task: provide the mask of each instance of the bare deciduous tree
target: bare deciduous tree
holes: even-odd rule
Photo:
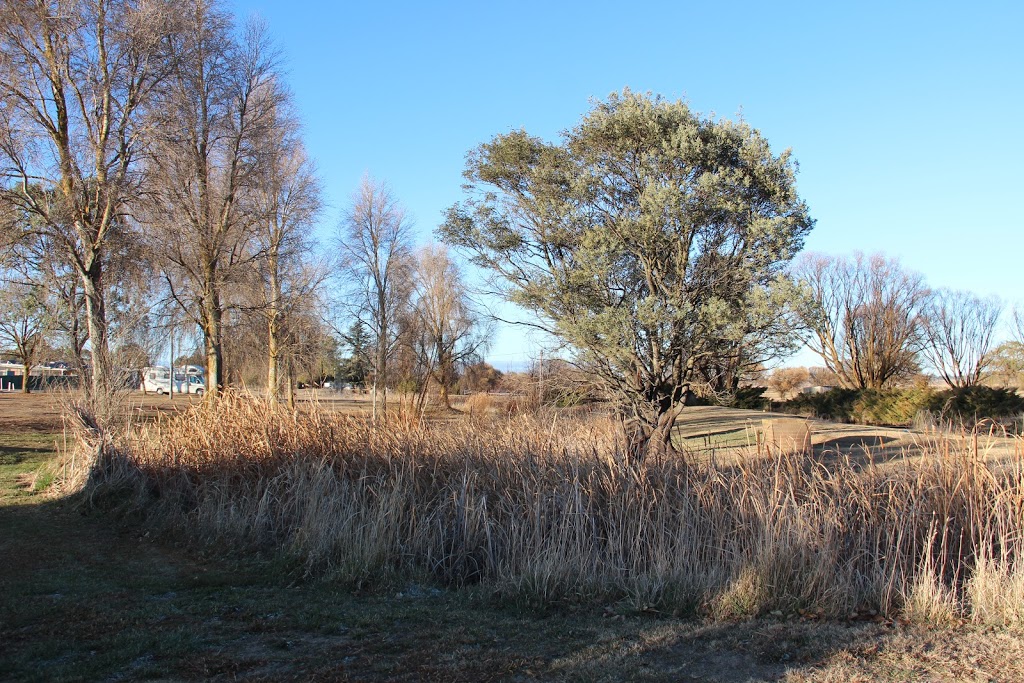
[[[238,307],[225,310],[222,323],[224,341],[222,351],[225,384],[248,387],[262,386],[265,381],[267,372],[266,367],[267,330],[262,310],[259,306],[259,293],[246,292],[240,293],[241,300],[251,303],[252,307]],[[206,356],[201,333],[198,342],[200,363],[204,365]]]
[[[267,324],[267,392],[273,398],[279,397],[282,354],[290,315],[300,313],[323,280],[323,268],[310,262],[312,226],[321,208],[321,190],[315,171],[297,135],[297,123],[288,117],[282,109],[278,124],[266,131],[266,137],[261,143],[262,150],[259,177],[251,197],[252,207],[259,220],[254,236],[259,257],[253,261],[259,282],[260,311]]]
[[[802,258],[794,268],[794,274],[807,288],[814,304],[805,315],[805,323],[811,332],[810,347],[822,357],[828,369],[836,373],[845,387],[880,389],[915,372],[922,338],[922,315],[929,293],[922,276],[903,269],[898,262],[878,254],[867,257],[858,252],[852,258],[810,254]]]
[[[1013,311],[1012,321],[1012,333],[1015,341],[1024,345],[1024,309],[1016,306]]]
[[[446,408],[450,408],[449,389],[458,381],[458,367],[477,359],[478,352],[487,344],[489,333],[471,304],[460,270],[443,246],[429,245],[419,251],[415,271],[415,315],[422,333],[419,337],[423,346],[427,373],[438,386],[442,403]]]
[[[824,387],[831,387],[840,386],[842,382],[836,373],[825,367],[816,366],[808,369],[808,375],[809,381],[813,386]]]
[[[810,377],[808,369],[803,367],[793,367],[789,368],[778,368],[772,372],[768,379],[768,386],[778,394],[780,398],[784,400],[790,397],[795,390],[807,384]]]
[[[168,2],[133,2],[129,0],[40,0],[32,2],[4,2],[0,7],[0,155],[3,178],[12,183],[3,190],[4,199],[36,218],[36,229],[45,232],[66,255],[82,285],[92,357],[92,390],[99,395],[110,387],[105,277],[111,274],[106,266],[107,246],[128,229],[125,215],[129,203],[139,194],[138,162],[147,142],[141,116],[167,66],[163,49],[173,32],[175,15]]]
[[[310,385],[319,387],[337,366],[338,343],[328,326],[312,305],[297,309],[288,316],[286,331],[286,363],[293,375],[287,387],[289,405],[295,405],[292,390],[296,383],[294,374],[297,370]]]
[[[18,212],[9,204],[0,201],[0,268],[13,266],[11,260],[14,255],[14,249],[24,235],[24,228]]]
[[[398,345],[401,311],[407,307],[410,294],[412,261],[411,248],[411,224],[406,217],[405,212],[386,186],[365,176],[340,225],[339,244],[341,255],[341,269],[349,290],[346,302],[353,316],[367,328],[374,349],[371,361],[373,380],[373,420],[377,418],[378,393],[382,393],[381,412],[386,412],[386,386],[388,375],[388,364]]]
[[[39,281],[50,291],[55,308],[54,331],[63,350],[70,354],[71,363],[79,377],[87,377],[87,365],[85,359],[85,348],[88,338],[86,319],[86,302],[79,279],[76,274],[74,264],[69,262],[65,251],[55,248],[47,235],[36,235],[24,244],[27,259],[33,261]]]
[[[983,372],[989,361],[994,336],[1004,305],[996,298],[983,298],[965,291],[940,290],[933,295],[926,308],[923,320],[924,338],[924,353],[935,369],[946,383],[952,388],[973,386],[979,383]]]
[[[160,132],[153,161],[153,195],[157,201],[150,217],[161,237],[157,248],[165,260],[173,296],[203,330],[208,394],[214,397],[224,382],[223,351],[224,318],[231,287],[239,284],[254,254],[251,243],[252,234],[259,217],[246,206],[244,198],[253,185],[262,160],[260,142],[267,139],[266,131],[275,125],[282,94],[274,55],[261,24],[250,23],[239,40],[234,40],[231,18],[213,2],[194,0],[186,3],[187,29],[175,46],[176,68],[154,120]]]
[[[36,278],[9,271],[0,274],[0,344],[9,344],[24,367],[22,391],[29,394],[31,369],[38,363],[40,354],[47,346],[47,339],[52,330],[54,321],[53,308],[46,289]]]

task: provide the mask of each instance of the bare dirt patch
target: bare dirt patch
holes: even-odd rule
[[[18,392],[2,392],[0,396],[0,431],[29,430],[43,432],[59,431],[62,423],[62,408],[59,394],[50,392],[25,394]]]
[[[26,394],[15,392],[0,393],[0,431],[30,430],[40,432],[57,432],[63,428],[64,407],[82,398],[77,392],[51,391]],[[191,395],[161,396],[151,393],[131,392],[117,396],[118,407],[136,419],[150,419],[159,414],[171,414],[185,409],[202,399]]]

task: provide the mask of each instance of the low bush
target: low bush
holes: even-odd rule
[[[940,421],[969,426],[983,419],[998,419],[1015,416],[1024,411],[1024,399],[1011,390],[979,386],[938,391],[920,387],[880,390],[863,389],[859,390],[838,388],[818,394],[803,394],[782,404],[781,409],[785,412],[835,421],[877,425],[889,425],[904,426],[911,425],[922,410],[932,412]]]
[[[997,419],[1016,416],[1024,412],[1024,398],[1011,389],[989,387],[980,385],[937,393],[931,399],[928,408],[943,420],[969,424],[985,419]]]
[[[825,392],[812,394],[801,394],[790,400],[775,406],[785,412],[805,416],[841,422],[851,422],[854,405],[859,396],[859,392],[855,390],[836,388]]]
[[[862,424],[881,425],[910,425],[918,411],[928,406],[936,393],[926,387],[888,390],[861,390],[851,406],[849,421]]]
[[[750,386],[737,389],[730,405],[736,408],[756,410],[763,410],[768,407],[769,401],[764,395],[768,388],[764,387],[760,387]]]

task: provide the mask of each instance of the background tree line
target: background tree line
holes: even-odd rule
[[[879,254],[869,256],[859,253],[847,257],[805,253],[791,271],[802,287],[808,304],[801,309],[809,347],[820,356],[830,376],[825,383],[849,389],[888,389],[923,373],[932,374],[954,390],[975,386],[985,380],[1016,387],[1017,380],[1005,371],[1019,351],[1022,330],[1020,312],[1014,311],[1010,323],[1012,341],[995,344],[1007,310],[1004,302],[995,297],[982,297],[965,290],[930,289],[922,276],[902,267],[898,261]],[[793,372],[780,374],[778,382],[793,384]]]
[[[390,386],[399,380],[422,386],[430,379],[445,391],[484,340],[457,267],[440,246],[415,250],[408,227],[386,189],[368,179],[326,253],[312,236],[322,209],[322,187],[302,142],[300,126],[277,54],[260,21],[237,22],[221,2],[204,0],[41,0],[0,3],[0,144],[3,318],[0,342],[30,367],[46,354],[70,357],[91,395],[103,396],[123,380],[122,371],[155,362],[177,335],[179,347],[196,335],[211,397],[229,382],[264,385],[270,395],[289,397],[301,374],[313,380],[336,372],[339,342],[348,348],[355,380]],[[341,307],[345,315],[324,315]],[[391,208],[379,214],[381,200]]]
[[[314,381],[339,373],[372,389],[375,417],[388,409],[388,390],[403,389],[421,409],[432,386],[445,404],[463,369],[479,362],[490,333],[471,298],[459,266],[443,245],[416,246],[406,213],[386,185],[367,176],[352,198],[331,243],[324,248],[312,236],[323,206],[320,181],[302,143],[300,127],[275,49],[257,20],[241,25],[217,2],[202,0],[41,0],[0,3],[0,162],[5,285],[11,303],[3,313],[23,324],[0,327],[10,345],[30,364],[53,333],[100,397],[119,381],[119,369],[152,361],[176,329],[197,329],[210,397],[228,383],[264,385],[271,396],[291,398],[300,374]],[[852,388],[883,389],[928,366],[957,388],[974,385],[999,355],[991,346],[1003,305],[962,292],[930,292],[922,278],[883,256],[805,256],[792,265],[814,223],[796,189],[796,165],[789,150],[776,155],[759,132],[745,123],[704,117],[682,103],[624,90],[596,106],[556,144],[517,131],[497,136],[467,155],[465,200],[448,209],[437,235],[489,274],[494,289],[533,315],[533,324],[561,341],[577,376],[595,395],[615,400],[630,454],[670,451],[674,423],[691,396],[729,397],[747,373],[790,353],[807,340],[840,384]]]

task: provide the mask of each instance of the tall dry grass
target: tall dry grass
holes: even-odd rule
[[[753,456],[723,465],[709,459],[683,458],[632,464],[620,457],[613,423],[599,416],[546,414],[429,425],[399,420],[374,429],[364,420],[315,410],[298,414],[258,400],[229,396],[171,419],[132,428],[110,446],[105,468],[93,469],[84,488],[102,501],[116,494],[151,517],[209,540],[280,549],[304,562],[308,572],[360,584],[428,577],[448,585],[476,584],[497,596],[544,601],[629,598],[638,607],[704,613],[725,618],[796,609],[834,617],[873,612],[928,621],[967,618],[994,624],[1024,621],[1024,469],[1019,462],[986,463],[973,448],[924,443],[921,454],[878,466],[844,454]]]

